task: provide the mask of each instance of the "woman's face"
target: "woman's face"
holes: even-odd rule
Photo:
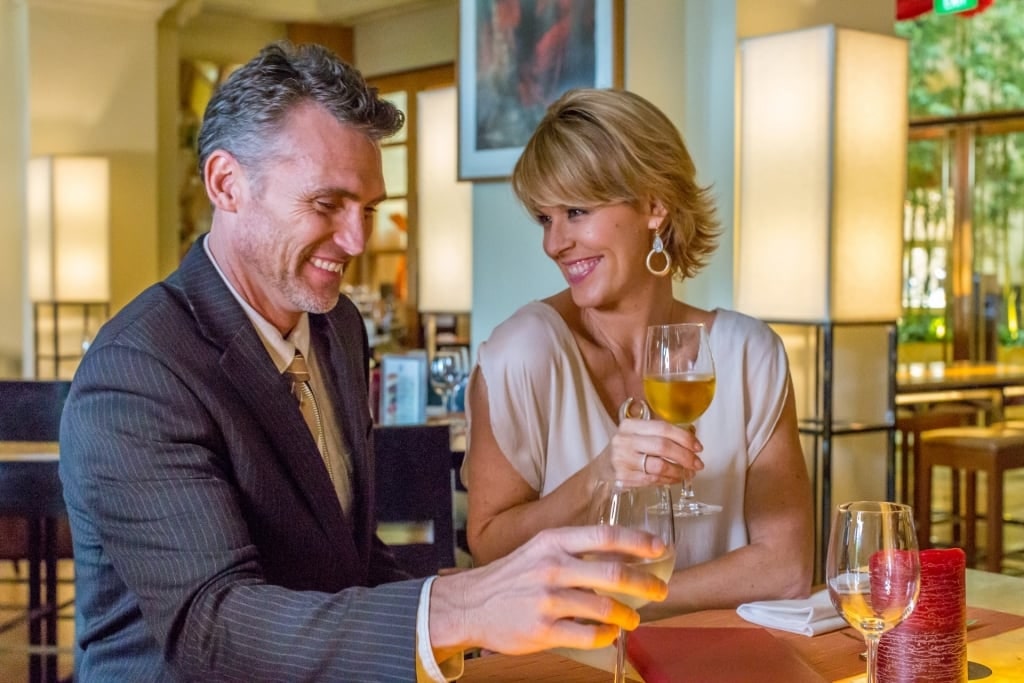
[[[652,275],[646,270],[645,259],[653,239],[653,230],[659,227],[664,215],[657,203],[648,214],[629,204],[620,203],[587,208],[559,206],[540,207],[536,218],[544,230],[543,244],[545,252],[559,267],[570,288],[574,302],[581,308],[613,308],[632,295],[650,288]]]

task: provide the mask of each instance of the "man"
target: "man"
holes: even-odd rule
[[[360,316],[351,302],[337,295],[344,267],[364,249],[375,206],[385,198],[378,141],[400,129],[403,115],[366,86],[359,73],[320,47],[275,44],[239,70],[213,95],[199,137],[200,166],[214,211],[211,231],[194,245],[175,274],[141,294],[103,328],[81,364],[63,414],[61,471],[74,539],[76,570],[76,681],[441,680],[459,672],[462,650],[475,646],[517,654],[555,646],[594,647],[610,643],[619,627],[636,627],[637,613],[593,589],[663,600],[666,586],[651,576],[615,563],[578,560],[583,552],[604,551],[656,556],[659,543],[644,535],[596,527],[548,531],[505,560],[477,570],[410,581],[374,533],[372,427],[367,398],[367,341]]]

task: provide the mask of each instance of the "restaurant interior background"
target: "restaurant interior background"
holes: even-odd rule
[[[922,5],[918,0],[619,0],[623,85],[654,101],[681,127],[703,182],[713,185],[725,230],[719,250],[703,273],[678,287],[680,297],[700,307],[734,307],[770,320],[794,321],[745,302],[744,287],[763,288],[806,264],[828,265],[801,289],[827,297],[824,316],[799,317],[800,330],[788,337],[802,416],[808,418],[806,459],[833,499],[888,497],[886,468],[892,457],[894,426],[889,337],[896,338],[899,361],[991,359],[1022,361],[1019,328],[1024,260],[1024,217],[1019,198],[1024,169],[1022,159],[1021,2],[980,0],[983,11],[972,15],[925,15],[916,21],[894,22],[894,5]],[[408,129],[384,148],[390,196],[368,251],[350,274],[350,293],[364,308],[377,350],[416,347],[441,342],[475,346],[520,305],[565,286],[540,249],[540,232],[517,204],[506,179],[458,182],[454,172],[459,2],[450,0],[0,0],[0,85],[13,96],[0,100],[0,292],[0,378],[69,376],[100,322],[171,270],[209,218],[191,152],[203,104],[217,82],[269,41],[283,37],[327,43],[409,111]],[[897,163],[891,181],[868,177],[851,191],[865,198],[857,213],[895,198],[896,210],[876,226],[886,250],[870,252],[855,225],[810,225],[829,253],[807,244],[773,237],[776,252],[751,249],[761,211],[744,213],[743,168],[740,122],[767,119],[740,102],[741,54],[760,37],[828,24],[885,37],[908,36],[911,72],[892,105],[872,101],[862,116],[826,122],[825,143],[864,119],[878,120],[893,144],[868,146],[868,152]],[[30,186],[60,192],[60,179],[76,171],[98,179],[103,205],[91,207],[93,231],[62,238],[64,213],[37,212]],[[781,195],[789,208],[810,199],[829,206],[851,180],[842,154],[824,149],[826,185]],[[835,358],[835,414],[821,415],[821,330],[839,324],[826,356]],[[857,61],[850,72],[857,82],[899,82],[904,56],[885,62]],[[858,420],[880,426],[826,445],[832,422]],[[869,330],[855,329],[837,312],[854,304],[868,311]],[[863,294],[866,286],[889,282],[882,269],[898,280],[880,300]],[[98,175],[71,162],[98,159]],[[828,450],[831,470],[821,475],[822,448]],[[794,231],[797,227],[781,219],[769,230]],[[745,179],[750,187],[766,178],[757,174]],[[62,206],[57,193],[43,205]]]

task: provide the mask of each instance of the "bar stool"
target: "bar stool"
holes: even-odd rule
[[[914,493],[911,485],[912,475],[916,468],[915,463],[919,460],[921,435],[924,431],[968,425],[977,422],[979,407],[965,404],[950,403],[914,409],[904,408],[898,409],[896,426],[900,434],[900,468],[901,476],[899,501],[913,503]],[[954,470],[953,481],[954,490],[959,491],[959,473]]]
[[[986,570],[998,573],[1002,570],[1003,548],[1004,471],[1024,467],[1024,424],[1002,423],[988,427],[967,427],[938,429],[922,433],[920,455],[916,463],[915,486],[915,512],[920,548],[927,548],[930,544],[931,516],[931,475],[933,466],[945,466],[966,472],[965,509],[962,516],[953,518],[954,525],[964,523],[965,549],[969,561],[973,563],[976,555],[977,472],[984,472],[987,476],[987,510]]]

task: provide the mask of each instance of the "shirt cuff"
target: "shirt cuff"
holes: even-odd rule
[[[436,661],[430,642],[429,633],[429,607],[432,582],[438,577],[434,576],[427,579],[422,586],[418,606],[416,628],[417,651],[416,656],[416,674],[417,683],[443,683],[456,680],[462,675],[464,667],[464,658],[462,653],[451,657],[440,663]]]

